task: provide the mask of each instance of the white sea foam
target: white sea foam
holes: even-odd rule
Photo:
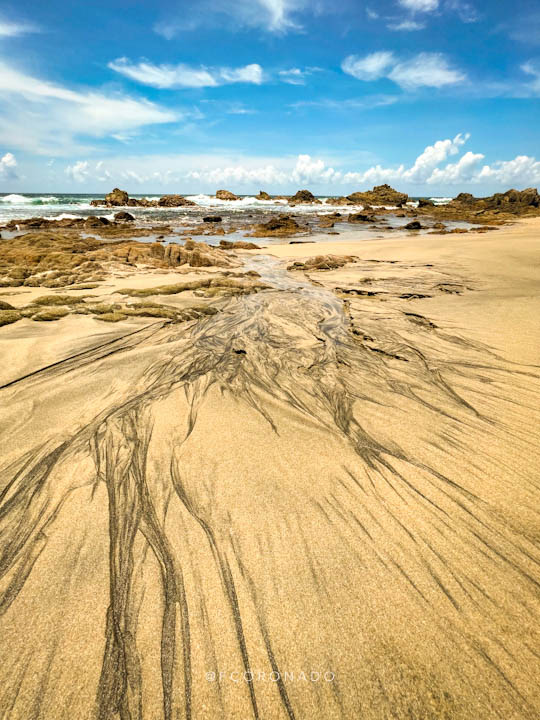
[[[452,201],[453,198],[441,197],[433,197],[429,199],[436,205],[443,205],[447,204]]]
[[[21,195],[15,194],[11,194],[0,198],[0,202],[15,204],[21,204],[30,203],[31,199]]]

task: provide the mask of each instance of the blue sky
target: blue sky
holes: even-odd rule
[[[261,189],[281,193],[306,186],[320,193],[343,194],[385,181],[412,194],[451,195],[466,189],[478,194],[540,184],[540,3],[536,0],[341,0],[210,0],[188,1],[100,0],[72,2],[26,0],[25,4],[6,2],[0,6],[0,192],[104,192],[116,184],[132,193],[215,191],[220,186],[247,193]]]

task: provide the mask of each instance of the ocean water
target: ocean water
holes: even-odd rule
[[[90,203],[95,199],[103,199],[103,194],[53,194],[39,193],[11,194],[0,194],[0,225],[15,219],[26,219],[32,217],[44,217],[50,219],[86,217],[100,215],[111,219],[118,209],[92,207]],[[252,196],[242,196],[236,201],[219,200],[212,196],[203,194],[189,195],[184,196],[195,202],[200,207],[158,208],[127,208],[140,224],[144,224],[159,221],[168,221],[188,219],[212,212],[230,215],[253,212],[285,212],[289,206],[286,200],[259,200]],[[331,198],[320,196],[322,205],[296,205],[293,210],[295,214],[308,214],[330,212],[337,210],[347,213],[362,209],[362,206],[333,206]],[[159,199],[160,195],[132,195],[136,198]],[[436,204],[445,204],[452,198],[432,198]],[[415,205],[417,199],[412,198]]]

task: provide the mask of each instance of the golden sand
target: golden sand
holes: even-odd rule
[[[272,246],[272,260],[250,252],[250,264],[273,289],[221,300],[217,314],[181,325],[144,317],[108,326],[91,317],[69,316],[46,326],[26,320],[1,328],[0,435],[0,717],[12,720],[344,719],[381,720],[535,720],[540,714],[539,611],[540,220],[527,220],[491,233],[448,236],[404,236],[356,242]],[[358,260],[333,271],[284,271],[293,261],[327,253],[356,256]],[[165,283],[161,274],[153,284],[132,278],[89,292],[113,295],[121,286],[146,288]]]

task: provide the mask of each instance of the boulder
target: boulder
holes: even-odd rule
[[[157,204],[161,207],[171,207],[192,206],[196,206],[196,203],[180,195],[172,194],[174,195],[166,195],[160,198]]]
[[[266,192],[261,190],[257,196],[256,197],[257,200],[265,200],[267,201],[272,199],[270,195]]]
[[[425,207],[435,207],[435,204],[432,200],[424,198],[419,199],[419,203],[418,207],[422,208]]]
[[[108,218],[102,217],[90,216],[85,220],[83,224],[85,228],[100,228],[104,226],[110,224]]]
[[[292,216],[282,214],[269,220],[267,223],[261,223],[255,226],[255,230],[251,237],[264,237],[275,236],[279,237],[288,236],[306,230],[306,228],[299,225]]]
[[[244,241],[239,241],[231,242],[233,241],[220,240],[220,248],[224,250],[244,250],[259,249],[259,246],[253,243],[248,242]]]
[[[237,196],[231,192],[227,190],[218,190],[215,197],[218,199],[231,201],[238,200]]]
[[[203,218],[203,222],[208,223],[218,223],[222,222],[222,217],[220,216],[207,216]]]
[[[471,194],[469,193],[461,193],[451,202],[455,203],[464,204],[472,204],[476,202],[476,198]]]
[[[300,203],[304,204],[309,203],[321,203],[309,190],[305,190],[300,190],[293,196],[289,200],[290,203]]]
[[[129,196],[127,192],[114,187],[113,191],[105,196],[105,204],[111,206],[124,206],[128,204]]]
[[[379,186],[375,186],[372,191],[356,192],[346,197],[355,204],[361,204],[365,206],[366,203],[372,205],[381,206],[395,206],[400,207],[408,202],[408,195],[397,191],[387,184],[384,184]]]
[[[290,270],[328,270],[340,268],[349,263],[353,263],[358,259],[354,256],[339,256],[330,254],[328,255],[321,255],[309,258],[305,262],[297,261],[295,262],[286,269]]]
[[[415,220],[405,225],[404,228],[408,230],[418,230],[422,229],[422,225],[419,221]]]
[[[114,220],[116,221],[129,222],[133,222],[135,218],[134,217],[134,216],[129,213],[125,211],[120,211],[114,215]]]
[[[362,213],[356,213],[348,215],[348,223],[355,223],[372,222],[375,220],[375,216],[370,214]]]

